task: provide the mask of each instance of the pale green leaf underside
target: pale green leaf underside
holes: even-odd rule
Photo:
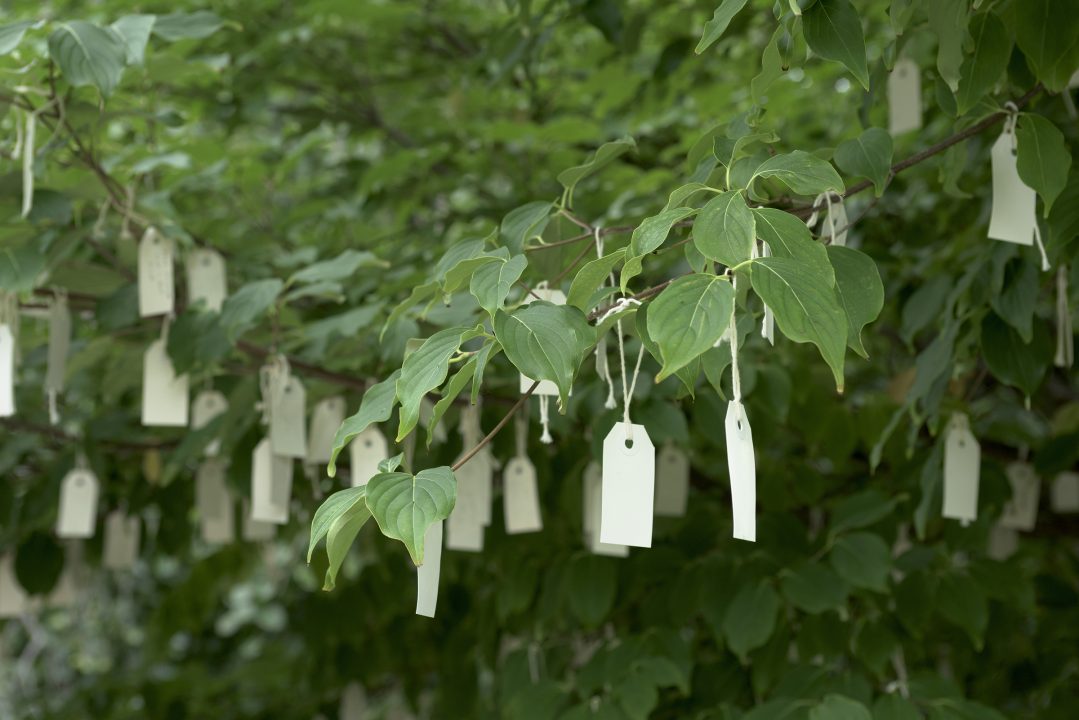
[[[126,47],[118,34],[88,22],[76,21],[58,23],[48,41],[50,57],[57,63],[67,81],[74,86],[92,85],[98,88],[103,96],[108,97],[121,79],[127,55]]]
[[[731,267],[750,258],[755,235],[754,216],[739,191],[730,191],[719,194],[703,207],[694,223],[692,233],[694,244],[704,257]]]
[[[774,178],[782,182],[797,194],[814,195],[828,191],[843,192],[844,186],[841,178],[832,166],[826,161],[804,151],[796,150],[790,153],[772,156],[757,167],[749,181],[749,186],[757,178]]]
[[[445,380],[448,373],[450,360],[458,351],[462,343],[483,333],[481,326],[475,328],[459,327],[444,329],[427,338],[419,348],[405,358],[397,384],[397,397],[401,405],[397,441],[401,441],[414,429],[419,418],[421,401],[426,394],[441,385]]]
[[[404,543],[414,563],[418,566],[424,562],[424,536],[428,528],[435,523],[448,517],[455,505],[457,481],[450,467],[442,466],[421,471],[414,476],[404,472],[381,473],[374,476],[367,485],[367,505],[384,535]]]
[[[357,412],[345,420],[336,432],[327,471],[330,478],[336,475],[336,458],[352,439],[373,423],[380,423],[388,420],[397,401],[396,386],[402,370],[397,370],[385,380],[372,386],[364,394]]]
[[[658,345],[664,366],[656,377],[657,383],[697,358],[715,344],[729,326],[734,304],[734,289],[727,279],[707,274],[694,274],[677,279],[650,304],[647,321],[649,337]]]

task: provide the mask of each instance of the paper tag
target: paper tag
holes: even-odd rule
[[[658,454],[656,470],[656,485],[655,514],[659,516],[681,517],[685,515],[688,498],[690,467],[688,459],[683,451],[673,444],[665,444]]]
[[[729,402],[725,420],[725,431],[732,500],[733,520],[733,538],[755,542],[755,503],[756,491],[755,458],[751,428],[743,406],[738,400]]]
[[[349,447],[351,485],[355,487],[367,484],[371,477],[379,473],[378,466],[380,462],[388,457],[388,444],[386,439],[376,426],[370,425],[353,439]]]
[[[651,548],[655,484],[655,450],[644,426],[617,422],[605,438],[603,448],[600,538],[601,542]]]
[[[510,460],[503,472],[504,500],[503,504],[505,527],[508,534],[528,533],[543,530],[535,468],[528,458],[518,456]]]
[[[467,505],[462,506],[459,498],[458,503],[445,522],[445,545],[447,549],[456,551],[483,552],[485,527],[472,513]]]
[[[243,507],[243,515],[242,536],[245,541],[260,542],[272,540],[276,535],[277,527],[276,523],[264,522],[253,518],[251,512],[251,507],[245,499]]]
[[[830,240],[830,244],[837,246],[846,246],[849,223],[843,199],[833,200],[824,217],[822,228],[822,234],[826,233]]]
[[[921,128],[922,124],[920,69],[912,59],[902,58],[897,60],[888,79],[889,131],[892,135],[897,135]]]
[[[491,525],[492,515],[491,506],[494,468],[493,458],[485,447],[455,473],[458,483],[458,504],[464,503],[470,507],[469,511],[476,520],[485,527]]]
[[[188,253],[186,260],[186,266],[188,301],[191,306],[201,301],[210,311],[219,312],[227,295],[226,266],[224,258],[216,251],[206,248],[200,248]]]
[[[15,411],[14,380],[15,341],[10,327],[6,324],[0,324],[0,417],[8,417],[14,415]]]
[[[305,417],[306,397],[303,385],[295,375],[289,375],[283,387],[273,393],[273,406],[271,411],[270,434],[274,455],[292,458],[305,458],[307,454],[307,442]]]
[[[980,469],[980,445],[970,430],[967,416],[962,413],[955,413],[950,421],[944,448],[944,462],[943,517],[961,520],[964,525],[977,519],[977,509]]]
[[[287,524],[289,515],[292,481],[293,459],[273,455],[269,438],[265,438],[254,448],[252,461],[251,516],[253,520],[277,524]]]
[[[66,370],[66,362],[70,347],[71,331],[71,318],[66,299],[63,295],[56,297],[50,307],[49,316],[49,329],[45,386],[47,391],[58,392],[63,389]]]
[[[339,720],[365,720],[364,716],[367,711],[367,699],[362,686],[355,682],[351,682],[346,688],[341,698],[338,716]]]
[[[222,414],[228,409],[228,403],[226,397],[220,392],[213,390],[204,390],[197,394],[192,404],[191,411],[191,429],[197,430],[209,424],[213,419]],[[220,449],[220,439],[215,438],[208,443],[204,450],[204,455],[209,457],[216,456]]]
[[[180,427],[188,425],[188,378],[187,374],[177,377],[166,349],[166,341],[161,338],[151,343],[144,356],[143,372],[142,421],[143,426],[165,426]]]
[[[992,526],[987,543],[987,553],[990,558],[999,561],[1006,560],[1015,553],[1018,547],[1018,533],[998,522]]]
[[[595,462],[590,462],[585,471],[582,478],[583,490],[583,524],[585,544],[593,554],[616,557],[629,557],[629,547],[625,545],[603,543],[599,538],[599,530],[601,517],[602,491],[602,471],[600,465]]]
[[[223,460],[216,458],[208,458],[199,466],[196,477],[196,501],[200,522],[201,535],[204,541],[210,544],[221,544],[233,542],[235,536],[233,501],[226,484],[226,466]]]
[[[80,593],[83,570],[82,553],[82,543],[74,540],[65,547],[65,559],[63,569],[56,585],[46,600],[46,606],[51,607],[69,607],[75,603]]]
[[[536,288],[524,298],[523,304],[530,304],[538,299],[558,305],[566,305],[566,295],[558,289]],[[559,393],[556,383],[549,380],[541,380],[533,395],[538,396],[542,395],[558,397]],[[535,381],[522,374],[520,378],[520,393],[526,393]]]
[[[424,542],[424,563],[417,568],[417,589],[416,614],[427,617],[434,617],[437,603],[437,597],[440,573],[443,535],[443,522],[439,521],[430,526],[425,533]]]
[[[1036,221],[1036,195],[1034,190],[1024,184],[1017,171],[1014,130],[1008,127],[994,144],[991,151],[992,177],[992,208],[988,233],[989,238],[1028,246],[1033,244]]]
[[[59,538],[92,538],[95,530],[99,487],[98,480],[91,470],[82,468],[74,468],[66,474],[61,483],[58,519],[56,533]]]
[[[153,227],[147,229],[139,243],[138,254],[138,292],[140,317],[145,317],[169,314],[174,313],[174,288],[173,267],[174,245],[173,241],[160,235]]]
[[[0,556],[0,618],[13,618],[21,615],[28,610],[28,602],[26,594],[16,578],[14,568],[14,554],[10,552]]]
[[[106,517],[104,541],[103,560],[104,566],[111,569],[127,569],[133,567],[138,555],[141,525],[138,516],[127,516],[122,510],[115,510]]]
[[[307,441],[307,453],[306,460],[311,463],[328,463],[331,455],[337,429],[343,424],[345,417],[345,401],[343,397],[335,396],[322,399],[316,404],[312,412]]]
[[[1036,523],[1040,490],[1040,479],[1030,465],[1020,462],[1008,464],[1006,474],[1011,485],[1012,497],[1005,505],[999,522],[1004,527],[1017,530],[1030,531],[1034,529]]]
[[[1063,514],[1074,513],[1079,513],[1079,472],[1065,471],[1058,474],[1054,480],[1051,492],[1051,507],[1054,512]]]

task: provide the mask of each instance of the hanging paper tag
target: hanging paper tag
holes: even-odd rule
[[[201,534],[204,541],[210,544],[221,544],[233,542],[235,535],[233,502],[225,481],[226,466],[223,460],[216,458],[208,458],[199,466],[196,477],[196,501],[200,522]]]
[[[685,515],[688,497],[690,467],[688,459],[683,451],[673,444],[667,443],[660,451],[657,457],[655,514],[659,516],[681,517]]]
[[[83,567],[82,554],[83,550],[81,541],[73,541],[68,543],[65,549],[65,557],[63,569],[56,585],[46,601],[46,607],[69,607],[75,603],[80,593],[82,583]]]
[[[50,306],[49,319],[49,333],[47,357],[47,367],[45,385],[47,391],[57,393],[63,389],[66,369],[66,362],[69,351],[71,331],[71,320],[66,297],[62,295],[58,295]]]
[[[253,518],[251,512],[251,507],[245,499],[243,507],[243,515],[242,536],[245,541],[256,542],[260,542],[272,540],[275,537],[277,525],[273,523],[261,521]]]
[[[66,474],[61,483],[58,519],[56,533],[59,538],[89,538],[93,536],[95,529],[99,489],[98,478],[87,468],[74,468]]]
[[[1040,479],[1030,465],[1022,462],[1016,462],[1008,465],[1006,469],[1006,474],[1011,485],[1012,497],[1005,505],[999,523],[1004,527],[1016,530],[1030,531],[1034,529],[1036,523],[1040,489]]]
[[[370,479],[379,472],[378,464],[389,456],[387,440],[375,426],[371,425],[353,439],[349,447],[350,457],[350,469],[351,485],[355,487],[367,484]]]
[[[443,534],[443,522],[439,521],[430,526],[425,533],[424,542],[424,563],[417,568],[417,589],[416,614],[427,617],[434,617],[436,608],[441,562]]]
[[[122,510],[115,510],[106,517],[104,541],[103,562],[104,566],[111,569],[127,569],[133,567],[138,555],[141,525],[138,516],[127,516]]]
[[[186,374],[177,377],[166,349],[166,342],[163,338],[152,342],[145,354],[143,369],[142,422],[143,426],[188,426],[188,378]]]
[[[733,538],[755,542],[755,498],[756,494],[755,459],[751,427],[743,406],[738,400],[729,402],[725,420],[725,430],[727,449],[727,456],[731,487],[733,518]]]
[[[445,530],[445,545],[447,549],[456,551],[477,552],[482,552],[484,545],[484,537],[485,527],[473,513],[467,504],[462,504],[459,495],[457,504],[446,521]]]
[[[491,507],[494,467],[493,458],[485,447],[455,473],[458,481],[458,503],[463,502],[469,506],[471,515],[484,527],[490,525],[492,518],[492,512]]]
[[[535,468],[528,458],[518,456],[510,460],[503,472],[504,498],[504,516],[506,532],[512,534],[535,532],[542,530],[542,523]]]
[[[844,203],[842,198],[833,200],[828,210],[825,218],[823,227],[827,233],[830,240],[830,244],[837,246],[846,246],[847,240],[849,222]]]
[[[227,293],[226,271],[224,258],[217,252],[211,249],[200,248],[188,253],[186,261],[186,268],[188,295],[188,302],[193,305],[201,301],[210,311],[220,312]]]
[[[8,417],[14,415],[15,411],[14,380],[15,350],[15,341],[10,327],[6,324],[0,324],[0,417]]]
[[[152,227],[147,229],[139,243],[138,254],[138,292],[140,317],[145,317],[170,314],[174,312],[174,288],[173,267],[174,245],[173,240],[163,237]]]
[[[566,295],[558,289],[536,288],[524,298],[523,303],[527,305],[539,299],[558,305],[566,305]],[[549,380],[541,380],[533,395],[539,396],[543,395],[558,397],[559,393],[556,383]],[[534,380],[522,374],[520,378],[520,392],[527,392],[532,385]]]
[[[644,426],[617,422],[605,438],[603,448],[600,538],[601,542],[651,548],[655,481],[655,450]]]
[[[1018,547],[1018,533],[1013,529],[1009,528],[998,522],[991,527],[987,547],[987,553],[990,558],[999,561],[1006,560],[1015,553]]]
[[[980,469],[980,446],[970,430],[967,416],[962,413],[955,413],[950,421],[944,448],[944,464],[943,517],[961,520],[964,525],[977,519],[977,509]]]
[[[214,390],[204,390],[197,394],[192,404],[191,411],[191,429],[198,430],[205,426],[228,409],[228,401],[222,393]],[[208,457],[216,456],[220,449],[220,439],[216,438],[207,443],[203,454]]]
[[[365,720],[365,714],[367,711],[367,700],[362,686],[355,682],[351,682],[346,688],[341,698],[338,716],[340,720]]]
[[[335,436],[338,428],[344,423],[346,406],[343,396],[332,396],[321,400],[315,406],[312,412],[308,435],[308,450],[306,460],[311,463],[328,463],[331,455]]]
[[[272,393],[273,403],[270,426],[272,447],[275,455],[292,458],[305,458],[307,453],[307,443],[305,417],[306,395],[303,385],[296,376],[288,376],[281,389]]]
[[[287,524],[290,506],[293,464],[292,459],[274,455],[269,439],[265,438],[254,448],[252,461],[251,516],[253,520],[278,524]]]
[[[1079,472],[1065,471],[1058,474],[1054,480],[1051,492],[1051,507],[1054,512],[1064,514],[1079,513]]]
[[[1036,192],[1023,182],[1017,171],[1016,149],[1013,121],[1009,120],[1005,130],[994,144],[991,151],[992,179],[992,206],[988,238],[1026,245],[1033,245],[1036,222]]]
[[[761,335],[769,344],[774,346],[774,313],[765,303],[761,329]],[[761,246],[761,256],[767,258],[772,256],[771,250],[768,243],[762,241]],[[728,326],[726,333],[729,333],[730,327]]]
[[[585,544],[593,554],[616,557],[628,557],[630,548],[626,545],[604,543],[599,538],[599,532],[601,517],[602,493],[602,471],[600,465],[594,461],[589,463],[583,475],[582,481],[583,489],[583,531]]]
[[[907,58],[897,60],[888,80],[889,122],[889,131],[893,136],[919,129],[922,125],[921,91],[920,71],[916,63]]]
[[[27,596],[16,578],[14,570],[14,554],[10,552],[0,556],[0,618],[13,618],[21,615],[28,610]]]

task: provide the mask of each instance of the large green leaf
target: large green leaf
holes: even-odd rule
[[[808,720],[874,720],[868,708],[860,702],[851,698],[836,694],[828,694],[818,703],[809,710]]]
[[[829,555],[829,559],[833,567],[839,575],[853,586],[883,592],[887,591],[887,582],[892,563],[891,553],[887,545],[881,537],[875,534],[866,532],[858,532],[840,537],[835,543]]]
[[[727,278],[706,274],[693,274],[678,279],[663,291],[650,305],[648,313],[648,334],[657,344],[663,360],[663,367],[655,379],[659,382],[697,358],[715,344],[729,326],[734,306],[734,289]]]
[[[582,554],[575,557],[570,563],[567,577],[569,606],[574,615],[585,627],[596,627],[607,617],[616,598],[617,582],[616,570],[613,558],[606,558],[591,554]]]
[[[396,386],[396,394],[401,406],[397,441],[403,440],[415,427],[419,419],[421,402],[425,395],[441,385],[448,375],[450,361],[459,350],[462,343],[483,333],[482,326],[473,328],[457,327],[442,330],[429,337],[413,352],[405,358]]]
[[[509,258],[498,256],[494,261],[479,266],[472,275],[469,288],[471,293],[477,300],[480,306],[492,316],[501,308],[513,285],[520,277],[527,266],[527,259],[523,253]]]
[[[502,220],[499,231],[501,242],[515,255],[521,253],[525,244],[528,240],[542,235],[550,219],[553,207],[552,203],[545,201],[535,201],[516,208],[508,213]]]
[[[574,189],[579,182],[602,169],[627,152],[636,148],[636,144],[632,138],[626,137],[615,141],[605,143],[597,149],[593,156],[584,164],[566,169],[557,175],[557,179],[563,186],[565,190],[565,196],[571,203]]]
[[[473,356],[448,381],[440,399],[434,406],[427,427],[426,445],[429,447],[433,441],[435,428],[457,397],[474,377],[477,365],[477,356]]]
[[[793,192],[809,195],[813,195],[831,190],[842,193],[844,189],[843,181],[830,163],[807,152],[796,150],[790,153],[772,156],[759,165],[750,178],[749,185],[754,179],[773,177],[787,185]]]
[[[803,222],[790,213],[778,209],[761,207],[753,209],[756,230],[758,237],[769,245],[771,256],[790,258],[830,274],[831,270],[824,244],[814,240],[811,232]],[[834,277],[827,284],[834,284]]]
[[[967,42],[970,3],[966,0],[935,0],[926,6],[929,19],[929,26],[938,38],[937,67],[940,75],[952,92],[957,90],[961,74],[961,67],[963,63],[963,47]]]
[[[380,473],[371,478],[367,486],[366,502],[382,533],[389,538],[399,540],[404,543],[414,563],[418,566],[424,562],[424,537],[428,528],[435,523],[448,517],[454,508],[457,490],[457,480],[452,470],[447,465],[423,470],[415,475],[401,472]]]
[[[336,432],[327,471],[330,478],[336,475],[336,459],[339,454],[353,439],[373,423],[384,422],[388,420],[397,401],[397,382],[401,374],[401,370],[395,370],[387,379],[370,387],[364,394],[357,412],[345,420]]]
[[[620,275],[620,286],[623,293],[627,290],[628,282],[641,273],[643,269],[642,258],[662,246],[671,230],[675,224],[697,212],[695,209],[686,207],[665,208],[660,214],[645,219],[633,232],[626,254],[626,260]]]
[[[704,206],[694,223],[692,233],[694,244],[704,257],[731,267],[750,259],[755,235],[755,219],[739,191],[730,191],[719,194]]]
[[[992,312],[986,315],[981,325],[981,348],[987,365],[994,376],[1002,382],[1020,389],[1027,395],[1033,395],[1041,384],[1052,359],[1052,345],[1047,332],[1040,323],[1035,325],[1032,342],[1025,343],[1019,333]]]
[[[718,40],[723,34],[731,21],[747,4],[748,0],[723,0],[716,9],[713,16],[704,26],[701,37],[695,49],[695,53],[700,54]]]
[[[367,486],[359,486],[339,491],[333,494],[322,503],[312,518],[307,560],[310,564],[315,547],[325,537],[327,555],[329,563],[324,582],[323,590],[331,590],[335,585],[336,576],[347,552],[359,531],[371,516],[366,504],[366,496]]]
[[[235,340],[254,325],[274,304],[283,287],[282,281],[275,279],[266,279],[248,283],[225,299],[220,315],[220,322],[227,331],[231,339]]]
[[[577,308],[584,312],[591,310],[591,301],[596,291],[609,277],[615,266],[624,259],[626,251],[622,248],[587,263],[578,271],[571,284],[567,298],[567,304]]]
[[[846,606],[849,589],[846,583],[841,579],[826,565],[815,562],[805,562],[794,568],[782,576],[780,586],[783,594],[791,604],[803,611],[812,614],[818,614],[831,610],[840,610]]]
[[[835,273],[836,292],[848,322],[847,342],[850,348],[864,358],[869,358],[861,338],[861,332],[865,325],[876,320],[884,304],[884,288],[876,264],[870,257],[855,249],[841,246],[828,246],[827,252]]]
[[[869,77],[864,36],[859,15],[849,0],[817,0],[802,15],[804,35],[807,43],[812,51],[823,58],[839,62],[846,66],[865,89],[869,90]]]
[[[647,326],[649,312],[655,303],[646,303],[636,310],[635,321],[638,336],[651,356],[662,366],[663,358],[658,345],[649,335]],[[678,378],[689,395],[694,397],[696,381],[700,372],[702,362],[701,359],[695,359],[673,373]]]
[[[429,300],[435,296],[441,286],[437,280],[414,286],[407,298],[394,306],[382,327],[379,336],[380,341],[384,338],[387,331],[407,312],[420,303]]]
[[[1028,64],[1042,83],[1052,92],[1060,92],[1066,87],[1073,73],[1079,65],[1079,23],[1075,23],[1076,11],[1074,0],[1026,0],[1013,4],[1017,43],[1025,56]]]
[[[13,51],[21,42],[27,30],[36,24],[34,21],[27,20],[8,24],[0,27],[0,56],[5,55]]]
[[[936,608],[942,616],[965,631],[976,649],[981,650],[983,646],[984,636],[989,619],[989,609],[986,594],[972,577],[966,573],[953,572],[942,576],[937,595]]]
[[[975,15],[970,21],[970,32],[973,37],[972,53],[963,61],[957,90],[955,95],[958,114],[963,115],[973,108],[994,85],[1006,69],[1012,48],[1012,40],[1000,19],[992,12],[983,12]]]
[[[1066,185],[1071,163],[1071,155],[1062,133],[1051,121],[1040,115],[1025,112],[1020,117],[1016,127],[1017,149],[1017,170],[1024,183],[1035,190],[1042,198],[1044,215],[1048,217],[1051,207]]]
[[[175,13],[159,16],[156,21],[153,28],[154,34],[168,41],[175,41],[185,39],[200,39],[208,37],[214,33],[224,25],[224,20],[211,11],[201,10],[190,13]]]
[[[127,65],[140,65],[144,62],[145,49],[149,39],[151,31],[156,19],[155,15],[135,14],[121,17],[109,27],[119,36],[125,45],[125,54]],[[136,173],[142,170],[136,169]]]
[[[880,128],[868,128],[856,138],[842,142],[837,148],[835,154],[836,165],[845,172],[851,175],[870,179],[874,184],[876,196],[881,197],[889,177],[893,150],[893,143],[890,133]]]
[[[88,22],[76,20],[57,23],[48,41],[50,55],[60,68],[67,81],[74,86],[96,86],[103,96],[108,97],[121,79],[127,55],[124,43],[116,33]]]
[[[537,301],[508,313],[498,310],[494,319],[495,334],[511,363],[523,374],[536,380],[550,380],[559,388],[561,408],[565,406],[572,383],[587,353],[595,343],[595,332],[578,308]]]
[[[763,581],[744,584],[730,603],[723,618],[722,627],[729,649],[744,661],[749,652],[764,645],[773,634],[780,605],[780,598],[769,582]]]

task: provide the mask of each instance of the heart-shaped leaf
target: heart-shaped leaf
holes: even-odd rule
[[[404,543],[417,567],[424,562],[424,537],[428,528],[436,522],[446,519],[454,508],[458,483],[453,472],[447,465],[423,470],[416,475],[400,472],[380,473],[371,478],[367,486],[366,504],[384,535]]]

